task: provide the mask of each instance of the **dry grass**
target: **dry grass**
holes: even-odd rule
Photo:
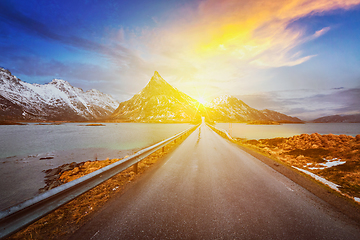
[[[147,157],[138,164],[138,174],[133,173],[133,167],[129,168],[77,198],[37,221],[26,228],[11,236],[7,239],[64,239],[81,226],[91,214],[100,208],[111,198],[124,191],[128,184],[134,181],[142,175],[148,168],[173,150],[177,146],[184,140],[177,140],[176,143],[172,142],[165,146],[164,153],[161,149]],[[60,177],[63,183],[69,182],[108,165],[121,159],[108,159],[103,161],[86,162],[84,165],[65,172]]]
[[[265,153],[279,160],[287,165],[302,168],[341,186],[340,190],[345,194],[354,197],[360,197],[360,136],[355,137],[344,135],[339,136],[330,134],[329,135],[311,134],[312,135],[304,134],[286,138],[263,139],[257,140],[236,139],[236,142],[242,145],[253,148],[257,150]],[[323,169],[319,169],[326,160],[330,160],[336,158],[347,162],[344,164]],[[309,169],[311,168],[319,168],[317,169]]]

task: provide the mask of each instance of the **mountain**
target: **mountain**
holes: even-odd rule
[[[0,120],[10,120],[19,121],[23,120],[38,121],[46,120],[55,121],[75,121],[94,120],[100,118],[105,118],[115,110],[119,103],[110,96],[94,89],[84,92],[82,89],[71,86],[69,82],[58,79],[53,79],[50,83],[42,85],[38,84],[32,84],[24,82],[14,76],[6,69],[0,67]]]
[[[344,116],[338,115],[334,115],[322,117],[311,121],[311,122],[320,123],[360,123],[360,114],[354,114],[352,115],[342,115]]]
[[[189,122],[200,121],[200,117],[203,116],[209,121],[239,122],[260,121],[295,122],[302,122],[300,119],[291,117],[274,111],[268,110],[260,111],[250,107],[240,100],[235,97],[226,95],[221,97],[216,98],[211,102],[209,106],[204,106],[194,99],[173,87],[169,84],[155,71],[154,75],[144,89],[135,95],[129,100],[121,103],[112,115],[110,120],[121,121],[150,122]]]
[[[131,99],[120,104],[110,96],[93,89],[85,92],[81,89],[71,86],[67,81],[56,79],[45,85],[25,83],[11,74],[8,70],[0,68],[0,121],[8,120],[19,121],[23,120],[36,121],[81,121],[101,119],[116,121],[139,122],[198,122],[203,115],[208,121],[239,122],[249,122],[254,121],[267,122],[271,121],[282,122],[301,122],[301,120],[270,110],[257,110],[246,105],[243,101],[231,96],[224,96],[214,99],[209,106],[205,106],[189,96],[173,87],[162,78],[156,70],[151,79],[142,91],[134,95]]]
[[[302,123],[304,122],[300,119],[296,117],[292,117],[278,112],[276,111],[265,109],[266,110],[261,110],[261,111],[265,116],[273,121],[281,123]]]
[[[215,98],[210,104],[210,108],[209,113],[210,117],[216,121],[229,122],[250,122],[254,121],[265,122],[272,122],[270,121],[279,122],[294,122],[298,123],[302,122],[300,119],[293,117],[288,116],[284,114],[275,111],[269,110],[259,110],[252,108],[237,98],[229,95],[226,95]]]
[[[112,120],[143,122],[191,122],[196,120],[194,119],[200,119],[198,109],[201,105],[199,102],[173,87],[169,84],[155,71],[154,75],[142,91],[136,94],[129,100],[121,103],[111,116]]]

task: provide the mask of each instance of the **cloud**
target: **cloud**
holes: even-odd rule
[[[14,6],[7,1],[3,1],[5,2],[0,2],[0,18],[4,22],[12,26],[20,29],[28,34],[69,46],[106,56],[110,58],[122,59],[133,58],[138,57],[132,51],[125,47],[120,43],[124,41],[124,36],[122,27],[118,30],[118,39],[123,40],[111,45],[112,44],[101,43],[82,37],[76,35],[72,35],[66,32],[61,33],[58,29],[52,28],[45,23],[39,21],[34,17],[30,17],[17,10]]]
[[[262,66],[268,65],[272,67],[277,66],[290,66],[301,63],[311,58],[311,56],[299,56],[294,60],[290,51],[311,38],[306,38],[302,29],[288,28],[289,24],[302,17],[321,13],[340,8],[347,8],[360,3],[360,1],[334,1],[330,2],[321,0],[313,1],[300,1],[296,0],[270,1],[255,0],[249,1],[227,0],[220,1],[214,0],[200,1],[197,9],[184,11],[181,19],[173,19],[164,24],[160,28],[152,30],[146,34],[146,38],[150,43],[151,49],[155,49],[160,52],[194,56],[198,55],[197,60],[226,55],[230,59],[236,59],[260,64]],[[314,33],[313,38],[319,37],[329,31],[329,26]],[[278,56],[276,60],[270,60],[274,56]]]
[[[195,8],[193,4],[179,9],[162,17],[156,17],[156,27],[125,31],[126,46],[138,55],[141,61],[128,62],[132,68],[143,70],[150,69],[157,70],[165,76],[176,80],[183,79],[184,87],[186,81],[207,84],[212,84],[221,87],[214,81],[222,79],[228,81],[239,82],[245,74],[259,69],[274,68],[300,65],[317,56],[316,53],[306,54],[298,48],[303,44],[325,35],[332,28],[326,27],[309,34],[306,28],[290,25],[296,21],[307,16],[323,14],[336,9],[349,9],[360,3],[360,0],[339,0],[335,1],[317,0],[282,0],[276,1],[254,0],[249,1],[229,0],[203,0]]]
[[[330,30],[330,27],[326,27],[322,29],[315,32],[314,36],[313,34],[314,38],[317,38],[323,35]]]
[[[291,24],[304,17],[322,14],[338,9],[349,9],[360,3],[360,0],[279,0],[275,1],[255,0],[202,0],[164,14],[151,17],[151,27],[135,28],[121,26],[117,28],[108,26],[107,36],[99,36],[102,40],[98,42],[80,35],[76,35],[53,28],[35,17],[30,17],[19,11],[7,1],[0,1],[0,17],[3,22],[36,37],[92,53],[94,58],[100,56],[106,62],[99,67],[94,64],[63,62],[59,60],[39,60],[26,62],[28,58],[21,58],[17,64],[19,69],[23,67],[22,74],[30,76],[52,76],[60,71],[65,80],[78,79],[89,80],[93,86],[98,86],[103,92],[109,90],[111,94],[118,94],[120,100],[127,93],[126,97],[142,89],[156,69],[169,82],[193,97],[202,86],[207,86],[208,96],[218,95],[235,91],[240,92],[263,85],[265,77],[254,74],[265,69],[294,66],[302,64],[317,56],[316,53],[305,53],[300,45],[321,37],[331,30],[330,26],[310,32],[303,26]],[[301,106],[290,105],[275,96],[274,106],[280,104],[286,112],[290,109],[301,109]],[[293,101],[303,99],[287,98]],[[95,84],[96,78],[100,84]]]
[[[250,106],[259,109],[265,109],[265,108],[281,112],[285,114],[298,117],[304,120],[310,120],[325,116],[338,114],[341,115],[360,113],[360,107],[358,103],[360,102],[360,88],[353,88],[349,89],[339,88],[334,89],[320,90],[305,89],[301,90],[264,92],[255,94],[243,95],[238,95],[237,97],[242,100]]]

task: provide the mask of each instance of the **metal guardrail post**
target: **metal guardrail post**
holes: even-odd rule
[[[31,199],[17,205],[4,210],[0,212],[0,239],[7,237],[34,222],[72,200],[109,179],[126,169],[134,165],[134,171],[136,166],[136,172],[137,170],[137,163],[156,151],[164,147],[181,136],[195,129],[200,125],[196,125],[174,136],[153,145],[138,152],[127,158],[114,163],[77,179],[38,195]]]
[[[137,174],[138,174],[138,162],[133,165],[134,169],[134,173]]]

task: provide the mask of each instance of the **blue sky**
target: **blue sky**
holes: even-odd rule
[[[251,106],[260,109],[268,108],[305,119],[309,119],[326,115],[360,113],[360,25],[360,0],[344,0],[330,1],[320,0],[308,1],[282,0],[276,1],[256,0],[250,1],[226,0],[181,1],[177,0],[157,1],[125,1],[9,0],[1,0],[0,5],[0,66],[8,69],[23,81],[44,84],[55,78],[67,80],[74,86],[87,90],[93,88],[110,94],[119,101],[127,100],[145,86],[155,71],[159,72],[169,83],[195,98],[204,97],[207,101],[218,95],[228,94],[237,96]]]

